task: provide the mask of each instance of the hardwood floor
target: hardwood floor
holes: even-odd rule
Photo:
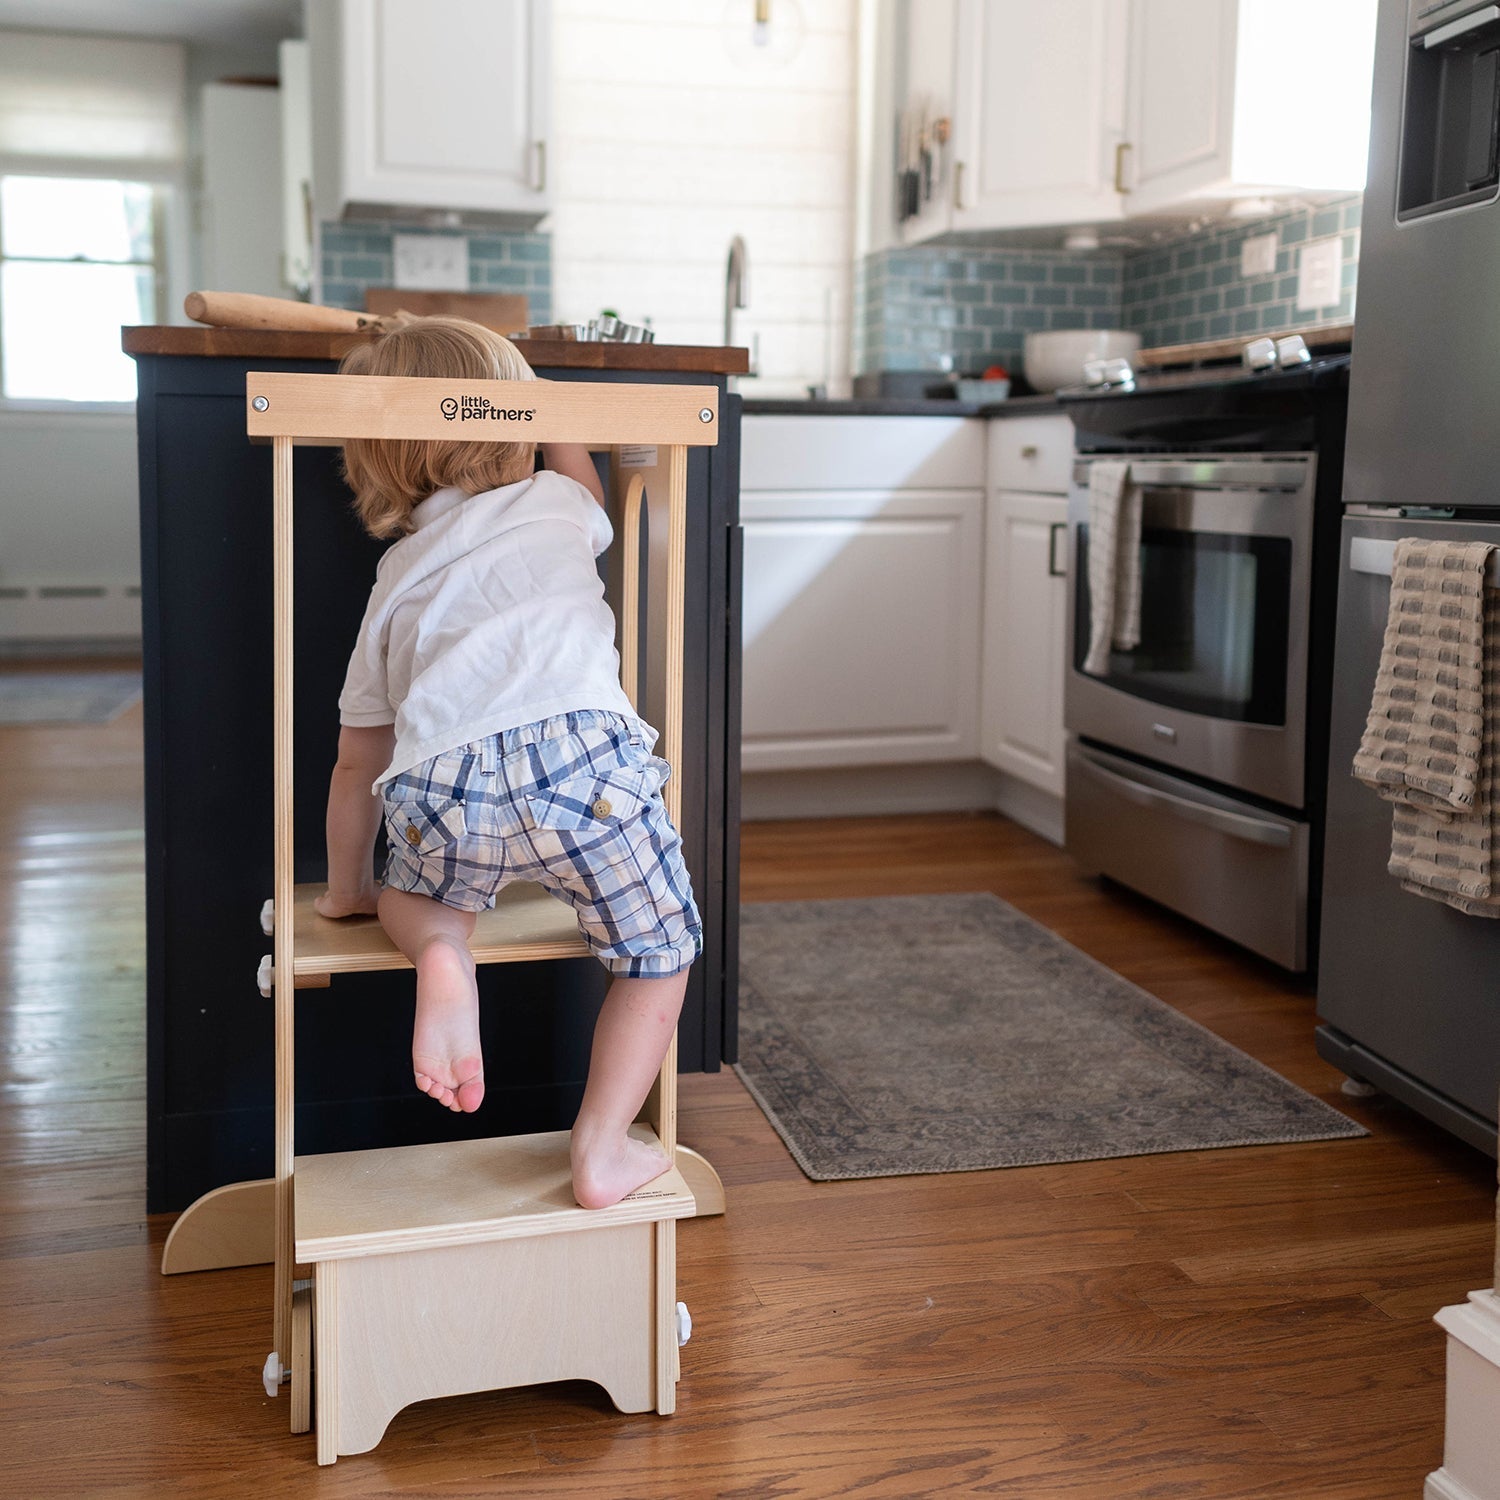
[[[680,1293],[695,1316],[675,1417],[620,1416],[587,1384],[449,1399],[406,1410],[374,1453],[317,1470],[311,1437],[288,1435],[286,1399],[268,1400],[257,1373],[269,1345],[269,1267],[161,1278],[156,1263],[170,1220],[144,1218],[144,1066],[140,710],[104,727],[0,730],[0,847],[13,874],[0,893],[0,1494],[8,1496],[351,1496],[782,1497],[995,1495],[1065,1500],[1411,1500],[1441,1459],[1445,1340],[1430,1315],[1493,1281],[1494,1164],[1387,1101],[1349,1102],[1313,1050],[1311,990],[1137,899],[1078,878],[1065,855],[995,816],[953,816],[749,826],[744,833],[747,900],[986,888],[996,892],[1094,956],[1370,1127],[1368,1139],[964,1174],[819,1184],[806,1181],[732,1072],[682,1079],[682,1135],[717,1164],[730,1195],[727,1216],[680,1226]]]

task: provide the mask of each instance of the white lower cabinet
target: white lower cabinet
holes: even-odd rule
[[[972,759],[978,752],[977,674],[981,610],[982,490],[793,491],[741,495],[744,536],[743,641],[743,765],[747,773]]]
[[[1064,673],[1067,547],[1066,498],[1061,495],[992,490],[986,500],[985,588],[981,682],[981,756],[988,763],[1053,796],[1064,793],[1064,736],[1062,702]]]
[[[741,507],[744,535],[743,632],[743,765],[745,772],[805,772],[796,793],[801,811],[766,815],[916,810],[923,806],[993,805],[1055,841],[1061,834],[1067,533],[1065,495],[1073,438],[1066,416],[1033,413],[992,420],[916,417],[751,415],[744,420]],[[811,774],[849,770],[844,780]]]

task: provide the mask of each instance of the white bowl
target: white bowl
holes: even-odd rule
[[[1058,330],[1025,335],[1023,356],[1024,374],[1035,391],[1047,392],[1084,383],[1084,363],[1094,359],[1129,358],[1139,350],[1142,341],[1139,333],[1120,330]]]

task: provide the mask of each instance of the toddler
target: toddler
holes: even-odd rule
[[[484,1094],[475,970],[468,944],[478,913],[513,879],[537,881],[573,906],[589,947],[614,975],[596,1025],[587,1084],[570,1143],[574,1193],[582,1207],[607,1207],[667,1169],[663,1155],[628,1135],[674,1035],[690,965],[701,947],[701,928],[676,834],[659,793],[670,768],[651,754],[656,732],[637,718],[620,685],[613,619],[594,560],[613,539],[600,483],[587,451],[579,445],[542,444],[539,472],[533,443],[466,441],[461,425],[452,440],[348,440],[343,461],[358,513],[371,536],[397,538],[382,557],[339,701],[341,728],[327,811],[329,886],[315,906],[327,918],[373,913],[417,970],[413,1065],[417,1087],[454,1111],[477,1110]],[[418,318],[344,358],[344,374],[520,380],[536,378],[517,349],[502,336],[460,318]],[[383,814],[390,847],[382,884],[375,881],[371,850]]]

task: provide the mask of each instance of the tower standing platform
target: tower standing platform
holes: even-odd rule
[[[714,387],[593,385],[257,373],[247,376],[247,430],[273,446],[275,690],[275,892],[267,924],[275,941],[266,985],[274,997],[276,1043],[274,1344],[264,1372],[268,1391],[291,1381],[293,1431],[316,1427],[319,1464],[375,1447],[394,1413],[416,1399],[563,1379],[594,1379],[624,1411],[672,1412],[685,1317],[675,1297],[675,1220],[722,1207],[722,1191],[709,1165],[676,1141],[676,1049],[674,1041],[634,1131],[676,1165],[608,1210],[583,1210],[572,1199],[568,1132],[296,1157],[294,1140],[296,990],[329,985],[338,974],[407,966],[373,918],[331,923],[312,912],[315,889],[293,880],[293,444],[336,444],[348,438],[452,438],[451,404],[474,400],[505,415],[464,428],[465,440],[568,442],[611,451],[610,484],[624,548],[625,586],[620,632],[623,686],[638,703],[640,522],[649,503],[665,523],[665,546],[652,543],[666,570],[661,753],[675,767],[682,745],[682,662],[687,448],[716,443],[717,391]],[[573,957],[586,953],[569,908],[537,887],[516,885],[481,920],[472,946],[478,963]],[[680,787],[674,777],[664,789],[669,813],[680,820]]]

